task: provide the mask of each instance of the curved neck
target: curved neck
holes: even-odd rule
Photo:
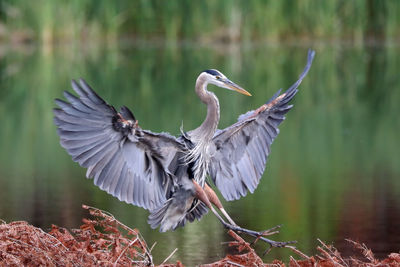
[[[213,93],[208,91],[207,88],[208,82],[205,75],[201,74],[197,79],[196,82],[195,90],[200,99],[203,103],[207,105],[207,115],[205,119],[201,125],[196,129],[192,132],[194,136],[200,138],[204,139],[208,141],[211,140],[217,128],[220,117],[219,108],[219,102],[217,98]]]

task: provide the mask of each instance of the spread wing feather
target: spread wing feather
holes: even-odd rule
[[[266,164],[270,151],[270,147],[279,132],[278,126],[285,119],[285,115],[293,106],[288,104],[298,91],[297,88],[310,69],[315,52],[310,50],[308,53],[308,60],[303,72],[295,83],[290,88],[280,95],[280,90],[265,104],[256,110],[250,111],[240,116],[238,122],[227,128],[217,131],[213,138],[214,145],[216,150],[210,162],[210,168],[209,173],[211,178],[226,200],[234,200],[246,195],[247,191],[254,192],[265,169]]]
[[[60,108],[54,109],[54,121],[57,126],[61,144],[76,162],[87,169],[86,177],[94,179],[94,183],[103,190],[123,201],[151,210],[163,205],[166,199],[170,197],[175,181],[169,170],[171,161],[183,145],[178,139],[163,133],[159,134],[141,129],[130,110],[123,106],[119,113],[95,93],[84,81],[80,80],[79,84],[72,80],[72,86],[78,97],[66,91],[64,95],[68,102],[57,99],[56,103]]]

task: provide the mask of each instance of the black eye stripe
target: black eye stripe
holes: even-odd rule
[[[220,76],[220,73],[218,71],[211,69],[207,70],[205,70],[203,71],[214,76]]]

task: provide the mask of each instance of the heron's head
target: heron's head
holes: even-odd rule
[[[214,69],[209,69],[202,72],[202,74],[206,76],[206,79],[208,83],[213,84],[219,87],[224,88],[235,91],[248,96],[252,95],[247,91],[238,85],[231,81],[223,74],[219,71]]]

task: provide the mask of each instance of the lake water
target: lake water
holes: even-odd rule
[[[61,147],[52,118],[53,98],[62,97],[62,90],[70,90],[70,79],[83,77],[111,104],[117,106],[126,105],[133,111],[142,128],[158,132],[165,131],[177,135],[182,121],[186,131],[198,127],[205,115],[205,108],[194,93],[194,85],[198,74],[204,69],[215,68],[252,93],[254,97],[248,97],[218,88],[211,88],[220,99],[221,111],[220,129],[234,123],[239,115],[260,106],[280,88],[287,88],[295,81],[306,63],[307,47],[257,45],[253,46],[224,46],[202,47],[186,45],[168,47],[149,44],[128,44],[117,47],[107,47],[71,45],[54,48],[26,47],[20,49],[0,48],[0,218],[7,221],[24,220],[46,229],[52,224],[76,229],[87,214],[80,206],[86,204],[108,211],[128,226],[138,228],[150,245],[158,241],[153,251],[155,263],[161,263],[174,249],[179,248],[172,260],[180,260],[189,266],[222,258],[228,247],[220,243],[231,239],[214,216],[209,214],[202,219],[174,232],[160,233],[147,225],[148,211],[121,202],[94,186],[92,181],[85,179],[85,170],[73,161]],[[280,128],[281,132],[273,144],[265,173],[255,193],[237,201],[224,203],[227,210],[241,226],[259,231],[283,223],[282,231],[275,240],[297,240],[299,249],[308,254],[316,253],[317,238],[334,245],[346,256],[352,252],[345,238],[361,241],[373,250],[378,257],[400,250],[400,104],[400,47],[380,47],[329,45],[314,46],[316,58],[294,101],[295,105]],[[287,262],[291,253],[288,249],[274,249],[265,259],[279,258]],[[266,247],[260,243],[256,247],[260,252]]]

